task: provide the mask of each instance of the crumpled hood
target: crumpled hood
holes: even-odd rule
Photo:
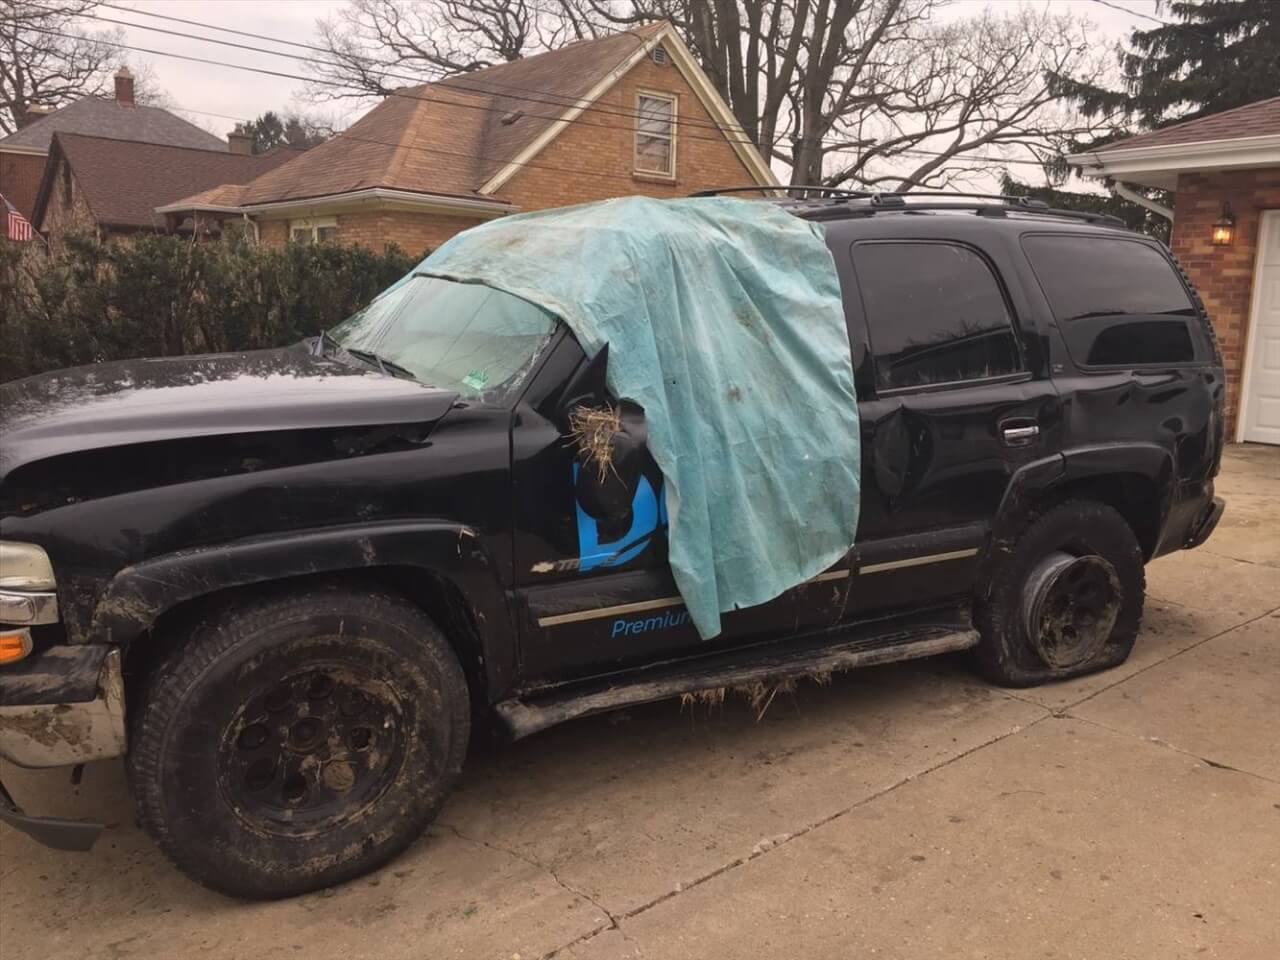
[[[314,356],[304,344],[278,350],[113,362],[62,370],[0,385],[0,477],[27,463],[72,452],[181,438],[296,429],[422,423],[437,420],[450,408],[458,395],[334,359]]]

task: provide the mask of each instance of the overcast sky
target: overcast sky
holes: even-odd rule
[[[171,101],[171,107],[217,135],[224,135],[241,119],[251,119],[268,110],[318,113],[345,126],[367,109],[349,103],[313,105],[300,98],[304,82],[215,65],[187,62],[156,54],[131,51],[127,54],[135,66],[147,65]],[[310,51],[203,29],[144,15],[152,12],[287,40],[316,43],[315,22],[343,7],[343,0],[113,0],[116,5],[132,7],[132,14],[112,8],[99,8],[99,15],[182,33],[201,34],[257,47],[270,47],[288,55],[317,55]],[[943,17],[962,17],[990,7],[1028,4],[1087,17],[1096,25],[1099,42],[1111,47],[1135,28],[1148,28],[1156,11],[1156,0],[953,0]],[[277,56],[198,41],[138,27],[126,27],[126,42],[132,46],[238,64],[290,74],[305,74],[305,65],[288,56]]]

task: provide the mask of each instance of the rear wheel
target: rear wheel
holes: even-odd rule
[[[1115,666],[1128,658],[1135,642],[1143,610],[1145,581],[1142,551],[1130,526],[1114,508],[1094,501],[1072,500],[1054,507],[1033,521],[1017,540],[1011,553],[994,569],[986,595],[978,600],[976,610],[981,640],[976,652],[983,671],[996,682],[1020,687],[1079,675]]]
[[[207,886],[233,896],[256,898],[290,896],[353,878],[387,862],[417,837],[438,811],[460,772],[469,736],[469,699],[463,673],[445,637],[418,608],[396,596],[322,588],[233,607],[198,627],[187,643],[175,648],[151,676],[130,749],[130,775],[142,824],[181,870]]]

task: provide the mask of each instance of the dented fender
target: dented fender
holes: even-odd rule
[[[994,562],[1011,551],[1032,503],[1067,484],[1103,477],[1138,476],[1150,481],[1158,492],[1159,523],[1162,527],[1169,511],[1175,486],[1175,465],[1171,452],[1160,444],[1131,442],[1076,447],[1023,465],[1011,477],[992,525],[991,541],[979,575],[985,575]]]
[[[474,529],[465,525],[440,521],[390,521],[373,524],[346,525],[294,531],[171,553],[121,569],[112,579],[96,604],[89,633],[92,640],[125,645],[151,627],[161,615],[185,602],[229,588],[267,583],[300,576],[387,567],[414,568],[452,584],[469,603],[483,648],[482,653],[491,688],[499,691],[511,682],[515,661],[514,645],[507,639],[514,634],[498,570]]]

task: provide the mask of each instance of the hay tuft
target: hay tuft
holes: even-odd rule
[[[570,435],[581,456],[584,466],[595,469],[601,482],[612,468],[612,438],[623,430],[620,409],[613,407],[596,408],[580,406],[572,410],[569,416]]]

